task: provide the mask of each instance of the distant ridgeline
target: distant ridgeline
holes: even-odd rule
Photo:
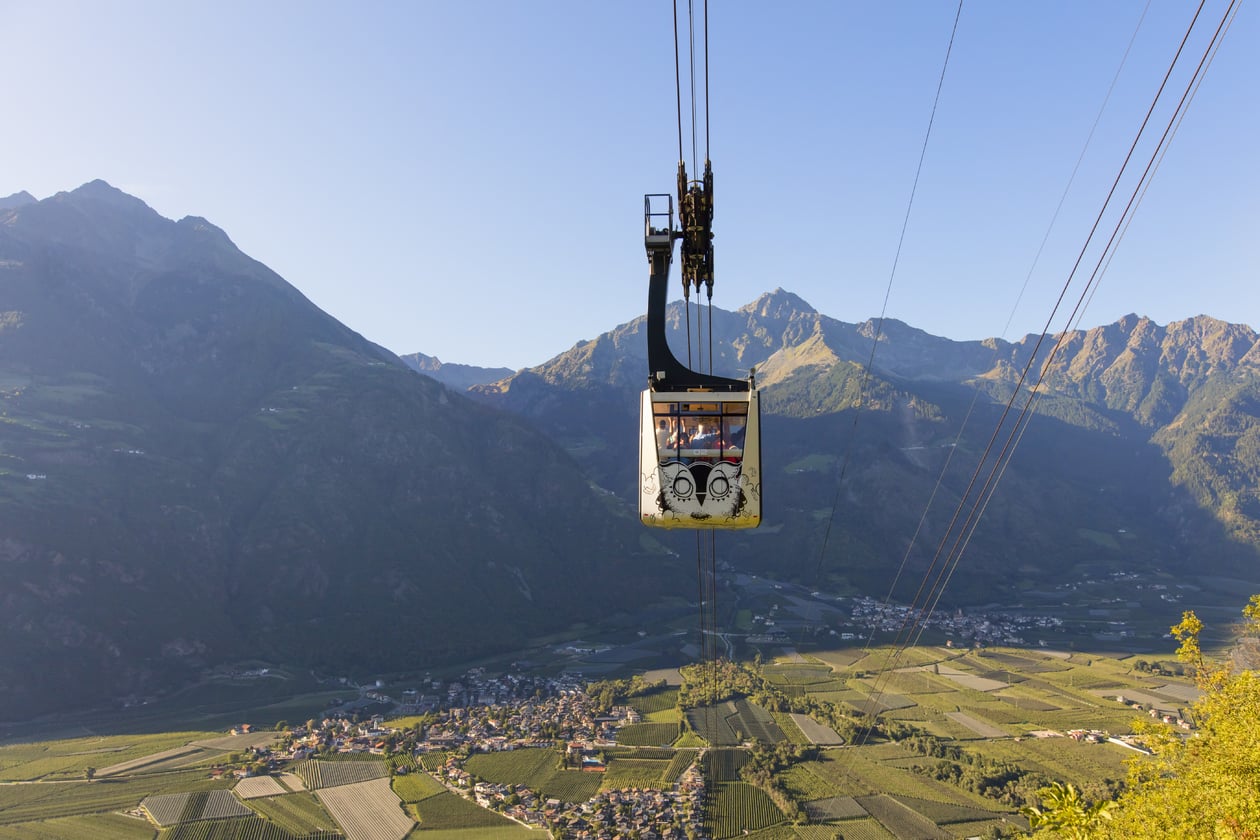
[[[1202,316],[1164,326],[1129,315],[1117,323],[1068,335],[1051,368],[1035,416],[944,597],[955,605],[1021,600],[1018,593],[1117,572],[1162,573],[1165,584],[1210,576],[1245,576],[1254,581],[1260,534],[1260,337],[1253,329]],[[1037,339],[958,342],[932,336],[897,321],[886,321],[856,423],[862,377],[877,324],[847,324],[820,314],[798,297],[780,288],[731,313],[714,308],[714,372],[735,377],[755,366],[763,395],[764,479],[771,504],[759,533],[723,535],[722,557],[742,569],[762,570],[834,591],[885,595],[947,459],[949,469],[907,562],[897,594],[909,601],[932,556]],[[596,482],[631,500],[638,481],[634,460],[623,456],[633,423],[633,394],[641,387],[646,360],[641,318],[502,381],[471,388],[480,399],[529,419],[572,452]],[[684,347],[682,304],[670,308],[674,340]],[[981,398],[961,439],[957,434],[979,388]]]
[[[338,323],[203,219],[170,220],[99,180],[39,202],[24,193],[0,200],[0,558],[5,572],[0,627],[0,720],[113,703],[178,685],[213,665],[250,659],[355,676],[420,669],[519,645],[523,640],[638,607],[666,593],[694,597],[684,535],[648,533],[637,523],[636,411],[647,370],[642,318],[520,373],[446,364],[418,353],[405,362]],[[1086,577],[1127,570],[1174,581],[1253,574],[1260,535],[1260,434],[1257,430],[1257,334],[1203,316],[1163,327],[1132,317],[1069,338],[1033,421],[945,596],[950,606],[1007,601]],[[885,595],[947,457],[954,456],[901,579],[903,588],[917,585],[1033,342],[953,342],[887,321],[856,427],[859,386],[875,325],[833,321],[788,292],[777,290],[734,312],[713,309],[714,372],[739,377],[755,365],[763,396],[764,480],[772,503],[756,533],[722,535],[722,557],[736,566],[838,592]],[[957,431],[978,386],[984,394],[965,434]],[[677,336],[683,309],[674,303],[669,314]]]

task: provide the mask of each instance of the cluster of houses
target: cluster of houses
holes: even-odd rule
[[[696,765],[692,765],[670,789],[632,788],[599,792],[592,798],[582,803],[567,803],[555,798],[544,798],[523,785],[500,784],[474,780],[462,767],[459,759],[453,756],[434,774],[452,790],[471,793],[478,804],[531,827],[547,829],[552,835],[581,840],[601,840],[637,836],[643,840],[682,840],[704,838],[704,781]]]
[[[497,676],[487,677],[484,668],[474,667],[448,683],[436,678],[426,678],[414,687],[403,690],[398,698],[384,692],[379,680],[374,686],[360,687],[361,701],[352,701],[344,706],[362,705],[364,701],[392,706],[396,715],[415,715],[445,708],[505,704],[531,697],[548,696],[561,691],[580,691],[584,684],[579,675],[565,674],[555,677],[532,676],[514,670]],[[350,685],[344,678],[340,682]]]
[[[1004,613],[966,615],[959,610],[952,613],[942,612],[934,613],[921,622],[924,626],[937,629],[948,635],[985,644],[1001,644],[1017,646],[1028,646],[1025,636],[1054,630],[1062,626],[1063,620],[1047,615],[1015,615]],[[913,622],[920,622],[917,609],[903,605],[887,603],[866,596],[854,599],[852,614],[855,623],[871,631],[899,632]]]
[[[681,840],[704,837],[703,805],[705,788],[701,774],[693,764],[683,775],[673,789],[667,791],[637,788],[600,792],[592,799],[558,815],[554,825],[560,829],[562,836],[590,840],[608,840],[636,835],[644,840]]]
[[[554,695],[530,698],[502,704],[451,707],[437,713],[437,719],[425,729],[422,740],[416,745],[418,751],[447,751],[461,749],[486,752],[523,747],[550,745],[558,741],[588,741],[613,745],[616,731],[633,711],[622,707],[621,714],[598,715],[593,702],[584,691],[574,688],[561,688]]]
[[[1187,731],[1192,730],[1192,724],[1179,714],[1172,714],[1166,709],[1162,709],[1155,706],[1149,706],[1139,701],[1133,700],[1117,694],[1116,701],[1140,712],[1146,712],[1150,717],[1163,723]]]
[[[531,748],[553,748],[558,741],[567,742],[566,761],[589,772],[604,772],[601,751],[615,746],[617,728],[642,720],[637,710],[625,704],[600,714],[591,698],[569,678],[518,678],[511,675],[487,679],[475,670],[444,687],[440,697],[448,702],[472,699],[492,702],[450,706],[440,705],[421,729],[397,730],[386,728],[380,715],[359,722],[338,714],[291,728],[286,749],[258,750],[252,758],[266,761],[273,770],[286,760],[303,760],[324,751],[382,753],[408,750],[417,755],[438,752],[448,755],[443,765],[432,774],[448,788],[525,825],[546,829],[554,835],[590,840],[637,836],[643,840],[684,840],[704,837],[704,782],[700,770],[693,764],[670,789],[634,788],[601,792],[584,803],[568,803],[542,796],[522,785],[493,784],[475,779],[463,767],[464,758],[471,753]],[[380,693],[380,686],[362,689],[364,695]]]

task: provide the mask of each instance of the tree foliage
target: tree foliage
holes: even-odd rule
[[[1091,840],[1104,823],[1112,819],[1115,803],[1106,800],[1089,803],[1075,786],[1069,783],[1052,782],[1038,791],[1042,806],[1025,806],[1019,810],[1027,817],[1033,830],[1045,829],[1058,836],[1072,840]]]
[[[1208,660],[1198,643],[1203,624],[1191,611],[1171,630],[1182,643],[1177,656],[1195,669],[1196,680],[1203,694],[1193,707],[1193,717],[1198,730],[1183,740],[1166,727],[1151,727],[1146,740],[1155,753],[1154,758],[1131,763],[1127,790],[1117,801],[1112,820],[1087,837],[1115,840],[1260,840],[1260,675],[1251,670],[1235,671],[1229,664]],[[1260,596],[1253,596],[1244,611],[1244,632],[1253,635],[1260,631]]]

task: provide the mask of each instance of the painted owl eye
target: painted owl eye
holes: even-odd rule
[[[715,474],[711,479],[708,486],[708,493],[711,498],[720,499],[726,496],[730,491],[731,485],[728,479],[723,474]]]
[[[682,499],[690,498],[694,492],[695,486],[689,473],[684,470],[680,470],[676,475],[672,483],[671,489],[676,496]]]

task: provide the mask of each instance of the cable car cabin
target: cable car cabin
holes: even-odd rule
[[[754,528],[761,523],[761,497],[759,395],[755,389],[731,392],[660,391],[648,389],[642,393],[640,445],[640,515],[644,525],[668,528]]]

